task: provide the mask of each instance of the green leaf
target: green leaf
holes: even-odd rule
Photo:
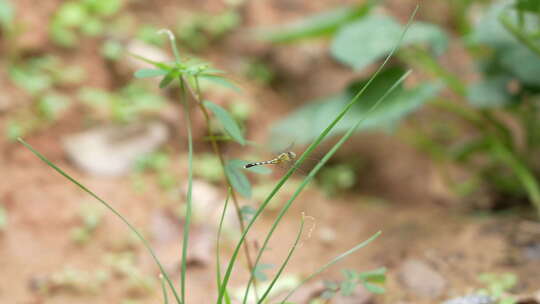
[[[386,280],[386,273],[387,269],[385,267],[381,267],[374,270],[370,271],[361,272],[358,276],[359,279],[373,283],[384,283]]]
[[[512,100],[512,96],[508,90],[508,83],[512,80],[507,76],[502,75],[484,79],[480,82],[473,84],[468,87],[467,93],[468,101],[474,106],[480,108],[495,108],[505,106],[510,104]]]
[[[166,75],[170,72],[169,71],[161,69],[140,69],[134,73],[134,76],[137,78],[147,78]]]
[[[52,121],[57,120],[62,113],[68,108],[69,104],[69,100],[66,96],[52,93],[44,96],[39,100],[38,105],[38,109],[41,115],[46,119]]]
[[[233,83],[224,78],[220,76],[207,74],[202,74],[198,76],[198,77],[215,83],[227,88],[231,89],[237,92],[241,92],[241,89]]]
[[[241,207],[240,212],[242,216],[242,218],[246,221],[250,221],[253,216],[256,212],[256,211],[252,206],[246,205]]]
[[[517,0],[517,2],[515,5],[516,9],[520,10],[521,11],[527,11],[535,13],[540,13],[540,1],[536,0]]]
[[[158,87],[162,89],[168,86],[176,77],[177,76],[177,72],[173,70],[172,70],[161,80]]]
[[[216,104],[210,101],[206,100],[202,104],[213,113],[220,122],[229,136],[230,136],[241,145],[245,145],[246,143],[239,126],[232,116],[223,108]]]
[[[340,291],[343,296],[349,296],[353,294],[355,287],[356,289],[356,284],[354,280],[344,280],[340,285]]]
[[[352,6],[346,6],[309,17],[292,24],[286,25],[279,29],[270,30],[262,33],[262,38],[277,43],[292,42],[303,39],[320,37],[329,35],[338,30],[341,26],[364,16],[380,1],[376,0],[372,0],[363,5]]]
[[[385,292],[385,288],[378,285],[369,283],[370,282],[363,281],[362,284],[367,290],[375,294],[382,294]]]
[[[13,22],[15,14],[15,10],[12,4],[9,0],[0,0],[0,27],[5,28],[3,29],[11,30],[13,27]]]
[[[249,198],[252,194],[252,188],[250,183],[248,179],[245,175],[241,170],[241,167],[239,167],[233,162],[228,161],[225,167],[225,172],[230,182],[232,187],[239,193],[243,196]]]
[[[299,145],[305,144],[317,137],[327,124],[342,108],[356,91],[365,84],[367,80],[361,80],[351,84],[350,88],[343,93],[309,103],[272,126],[271,137],[272,145],[283,145],[294,140]],[[387,97],[386,101],[370,113],[358,130],[359,131],[370,129],[388,129],[393,127],[406,116],[419,108],[427,101],[436,95],[441,86],[433,83],[425,83],[412,89],[397,88]],[[389,86],[402,74],[402,70],[398,68],[392,68],[384,71],[376,78],[365,92],[363,98],[351,109],[349,114],[343,118],[342,122],[333,129],[333,134],[343,133],[379,99],[386,91]]]
[[[358,70],[360,70],[382,58],[390,52],[394,46],[393,42],[399,38],[404,28],[393,18],[388,16],[372,15],[345,26],[337,33],[332,42],[331,49],[331,53],[337,60]],[[448,43],[448,39],[442,30],[436,26],[431,24],[420,22],[414,22],[411,27],[405,38],[401,47],[414,44],[428,43],[438,55],[446,49]]]

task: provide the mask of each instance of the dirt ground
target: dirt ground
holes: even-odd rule
[[[525,234],[540,235],[538,225],[517,215],[482,216],[473,214],[443,186],[436,165],[425,156],[397,138],[378,134],[357,136],[341,155],[367,160],[370,169],[360,173],[359,189],[330,199],[316,187],[310,187],[299,198],[276,233],[263,263],[279,265],[294,240],[302,211],[311,217],[307,222],[308,230],[287,271],[291,276],[301,277],[309,274],[334,257],[380,230],[381,237],[320,276],[316,281],[339,278],[341,269],[368,270],[383,266],[388,268],[387,293],[370,298],[371,303],[436,303],[443,299],[466,294],[480,287],[477,274],[513,272],[520,280],[512,292],[516,294],[530,294],[540,289],[540,258],[526,258],[523,243],[516,239]],[[13,304],[122,303],[161,303],[160,287],[143,292],[124,276],[115,273],[95,292],[79,292],[57,288],[46,294],[39,290],[52,274],[69,268],[88,273],[112,268],[104,260],[112,253],[133,252],[135,266],[146,277],[157,278],[158,271],[140,243],[134,242],[127,228],[112,213],[104,212],[104,218],[88,244],[78,245],[71,240],[70,231],[80,225],[79,211],[81,204],[97,203],[48,167],[19,144],[2,139],[0,143],[0,200],[9,215],[8,225],[0,235],[0,303]],[[352,76],[349,72],[324,56],[325,46],[318,43],[309,46],[313,59],[305,60],[307,45],[273,48],[267,44],[250,42],[241,32],[252,27],[276,24],[333,6],[344,1],[275,1],[251,1],[245,8],[245,23],[239,31],[202,55],[224,69],[235,69],[235,63],[241,56],[268,54],[282,77],[277,87],[262,88],[246,79],[238,79],[255,106],[265,110],[264,116],[249,122],[249,139],[262,142],[268,135],[268,125],[305,100],[340,90]],[[84,129],[79,123],[82,114],[74,110],[53,127],[25,139],[37,149],[115,207],[137,227],[150,234],[157,214],[178,209],[183,203],[182,190],[172,198],[152,182],[152,176],[146,176],[150,186],[143,192],[134,191],[130,178],[99,178],[86,175],[75,168],[66,157],[61,144],[62,137]],[[188,266],[187,303],[210,303],[215,297],[214,260]],[[421,296],[403,282],[403,267],[410,260],[419,260],[445,281],[442,291],[436,298]],[[90,42],[87,50],[61,55],[92,70],[90,82],[105,87],[114,86],[105,64],[98,56],[90,56],[93,46]],[[160,8],[150,13],[146,4],[133,5],[131,9],[143,19],[172,24],[174,1],[159,0],[154,6]],[[181,238],[169,237],[164,240],[151,240],[172,270],[172,276],[178,283],[179,273],[174,266],[180,257]],[[31,1],[21,1],[20,18],[39,25],[55,8],[54,1],[35,9]],[[172,160],[182,188],[185,184],[185,147],[177,144],[184,137],[177,133],[168,145],[180,154]],[[266,211],[248,239],[253,251],[277,214],[277,209]],[[34,50],[56,52],[47,45],[46,33],[40,28],[26,38]],[[220,10],[218,1],[184,2],[182,8]],[[220,210],[225,194],[223,185],[207,184],[217,196],[212,207]],[[231,230],[223,242],[223,260],[229,257],[237,233]],[[233,287],[242,287],[248,274],[244,268],[232,277]],[[199,220],[196,231],[215,231],[214,225]],[[0,114],[1,134],[10,115]],[[210,152],[209,146],[198,142],[196,150]],[[369,303],[354,297],[340,303]],[[226,152],[232,155],[242,152],[233,148]],[[181,234],[181,220],[173,235]],[[316,284],[309,284],[307,289],[317,289]],[[195,205],[198,196],[206,193],[195,193]],[[243,202],[256,205],[255,200]]]

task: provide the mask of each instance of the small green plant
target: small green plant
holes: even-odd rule
[[[140,185],[136,189],[141,190],[143,183],[139,183],[142,177],[141,175],[145,172],[148,172],[156,174],[157,181],[160,187],[165,190],[169,190],[173,189],[176,184],[176,179],[171,169],[171,162],[169,154],[161,151],[157,151],[143,156],[139,158],[136,162],[135,167],[134,180],[136,185]]]
[[[492,273],[483,273],[478,278],[486,287],[477,291],[479,292],[477,293],[489,296],[496,301],[497,304],[516,304],[516,299],[508,295],[507,292],[513,288],[517,284],[518,280],[516,275],[512,273],[505,273],[500,275]]]
[[[18,140],[49,166],[102,204],[123,221],[140,240],[151,255],[161,272],[163,296],[164,303],[169,303],[168,292],[171,292],[177,304],[186,304],[186,279],[187,253],[192,215],[193,159],[193,146],[191,114],[190,108],[193,103],[204,115],[211,145],[223,171],[228,192],[218,230],[216,260],[216,282],[218,287],[217,304],[231,303],[231,295],[229,291],[230,278],[237,267],[240,251],[244,250],[250,275],[241,303],[247,303],[249,295],[253,294],[257,303],[266,303],[298,246],[304,227],[304,216],[302,217],[296,238],[283,262],[275,267],[276,272],[272,278],[264,272],[265,267],[261,260],[276,229],[294,202],[303,190],[336,152],[355,132],[370,117],[387,98],[393,95],[410,73],[404,72],[386,87],[386,92],[366,108],[363,116],[355,121],[301,182],[297,186],[295,191],[281,208],[254,259],[246,242],[247,235],[255,223],[279,191],[291,177],[297,168],[305,161],[355,105],[382,72],[386,64],[405,36],[406,31],[416,13],[416,9],[408,25],[397,40],[397,44],[390,52],[381,66],[350,99],[297,159],[295,164],[277,183],[256,209],[242,212],[236,196],[236,191],[242,195],[251,194],[251,184],[242,171],[244,162],[239,160],[226,160],[219,143],[210,128],[210,112],[220,123],[224,132],[235,142],[244,146],[246,141],[240,128],[229,112],[219,105],[203,99],[199,84],[200,80],[206,79],[228,87],[236,87],[223,77],[223,71],[212,68],[209,64],[197,61],[190,61],[179,54],[174,37],[170,31],[164,31],[169,37],[176,60],[172,63],[156,62],[134,54],[134,56],[154,66],[154,68],[140,70],[135,73],[136,78],[162,77],[159,85],[162,89],[176,80],[179,86],[188,146],[186,208],[182,241],[180,287],[178,291],[145,237],[121,214],[108,203],[58,167],[23,140]],[[219,245],[223,221],[230,199],[233,203],[241,229],[241,235],[234,248],[224,272],[221,268]],[[382,233],[379,231],[366,240],[334,258],[296,285],[279,303],[285,303],[300,287],[343,259],[367,245]],[[379,291],[374,283],[382,281],[384,270],[373,274],[361,273],[354,277],[367,287]],[[268,278],[268,285],[258,287],[258,281],[264,276]],[[252,287],[255,292],[249,293]]]
[[[81,244],[86,244],[91,238],[96,229],[102,220],[103,214],[102,209],[98,209],[95,205],[86,203],[81,205],[79,212],[79,216],[82,223],[79,227],[73,228],[71,231],[71,237],[76,243]]]
[[[53,41],[59,45],[65,47],[74,47],[79,41],[81,35],[90,36],[98,36],[103,34],[107,28],[106,23],[107,19],[116,14],[121,8],[123,4],[123,0],[71,0],[63,3],[54,16],[50,26],[50,34]]]
[[[23,136],[36,131],[57,121],[68,109],[71,105],[71,99],[59,91],[63,88],[79,84],[85,77],[84,70],[76,66],[67,66],[61,63],[59,58],[51,56],[45,56],[31,58],[23,63],[15,63],[9,67],[9,75],[14,84],[27,93],[31,98],[31,102],[20,107],[13,113],[12,117],[8,123],[7,132],[7,137],[13,140],[20,136]]]
[[[344,279],[340,282],[325,281],[326,290],[321,294],[321,298],[326,299],[331,299],[335,294],[339,293],[344,296],[351,296],[358,285],[362,285],[367,290],[376,294],[382,294],[386,290],[381,286],[386,280],[386,275],[385,277],[386,269],[384,268],[379,268],[372,271],[360,272],[355,272],[357,271],[347,269],[342,271]]]

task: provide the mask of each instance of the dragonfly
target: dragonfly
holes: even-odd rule
[[[287,151],[289,152],[284,152],[280,154],[276,157],[272,159],[264,161],[248,163],[244,165],[244,168],[250,168],[256,166],[266,165],[271,164],[278,164],[291,163],[297,157],[296,153],[295,153],[291,151]]]

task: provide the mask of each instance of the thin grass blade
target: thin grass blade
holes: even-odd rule
[[[85,192],[97,200],[119,218],[141,241],[152,257],[159,268],[166,281],[174,295],[176,300],[178,304],[182,304],[183,303],[180,299],[171,281],[164,268],[157,257],[155,253],[148,242],[138,231],[130,222],[108,203],[86,187],[80,183],[64,171],[54,164],[43,155],[36,150],[29,144],[21,138],[16,139],[22,144],[45,163],[78,187]]]

